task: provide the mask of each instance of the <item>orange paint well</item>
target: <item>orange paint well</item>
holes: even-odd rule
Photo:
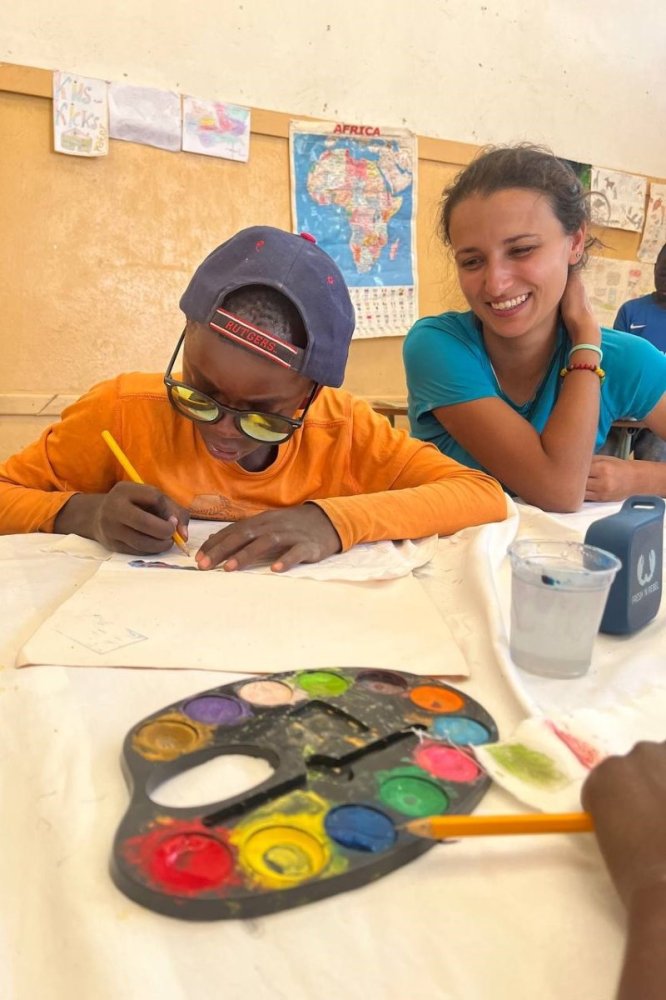
[[[422,685],[413,689],[410,694],[410,699],[420,708],[431,712],[448,713],[460,710],[464,703],[463,698],[455,692],[433,685]]]

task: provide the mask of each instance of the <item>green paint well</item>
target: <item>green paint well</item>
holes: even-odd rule
[[[330,671],[309,671],[297,675],[297,685],[311,696],[317,697],[332,696],[338,696],[344,693],[349,687],[351,683],[349,679]]]
[[[443,813],[448,808],[449,800],[442,788],[425,772],[417,767],[407,767],[379,773],[379,795],[382,802],[398,812],[411,817],[420,817]]]
[[[543,788],[555,789],[564,786],[568,779],[559,769],[553,759],[544,753],[532,749],[520,743],[487,746],[487,751],[499,766],[513,776],[526,783],[539,786]]]

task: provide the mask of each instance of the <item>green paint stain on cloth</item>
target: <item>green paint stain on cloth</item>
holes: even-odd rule
[[[526,783],[554,790],[567,784],[568,779],[559,769],[553,759],[544,753],[532,749],[520,743],[509,743],[487,747],[487,751],[499,766],[516,778]]]

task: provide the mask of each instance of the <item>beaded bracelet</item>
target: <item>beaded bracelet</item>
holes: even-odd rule
[[[594,344],[586,343],[582,343],[576,345],[570,349],[568,356],[569,361],[571,360],[571,356],[577,351],[582,350],[590,350],[596,352],[599,357],[599,364],[601,364],[603,357],[603,352],[601,348]]]
[[[562,368],[559,375],[563,378],[571,372],[574,371],[589,371],[597,375],[600,380],[600,384],[604,382],[606,375],[605,371],[600,367],[593,364],[586,364],[581,363],[577,364],[569,364],[566,368]]]

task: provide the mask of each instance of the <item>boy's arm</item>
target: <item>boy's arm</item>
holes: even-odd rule
[[[350,477],[353,495],[314,501],[328,516],[340,537],[343,550],[362,542],[425,537],[432,534],[449,535],[465,527],[505,519],[507,515],[506,497],[497,481],[485,473],[465,467],[440,453],[434,446],[410,438],[406,432],[393,429],[385,418],[375,413],[361,401],[355,401],[350,442]]]
[[[107,428],[117,435],[116,419],[119,378],[96,386],[64,410],[61,419],[46,429],[39,439],[0,465],[0,534],[54,530],[55,521],[61,511],[77,493],[106,494],[120,478],[116,461],[101,437],[101,429]]]
[[[317,505],[326,513],[338,533],[344,550],[362,542],[426,537],[433,534],[449,535],[469,526],[505,520],[507,513],[506,497],[497,481],[484,473],[465,467],[442,455],[429,445],[420,445],[390,489],[379,492],[363,492],[361,487],[358,495],[316,501]]]
[[[38,440],[0,465],[0,534],[22,533],[42,531],[53,532],[56,519],[61,511],[82,487],[75,480],[63,477],[58,471],[52,456],[51,439],[55,428],[48,428]],[[87,461],[85,441],[78,442],[73,435],[71,442],[72,459],[76,451],[82,464]],[[100,492],[104,491],[104,486],[100,484]],[[105,488],[110,488],[111,482]]]
[[[36,532],[74,533],[97,540],[112,550],[130,552],[159,552],[171,546],[172,521],[185,530],[188,513],[153,486],[122,482],[122,470],[101,437],[101,429],[107,427],[117,434],[116,420],[117,380],[97,386],[65,410],[61,420],[47,429],[38,440],[0,465],[0,534]]]

